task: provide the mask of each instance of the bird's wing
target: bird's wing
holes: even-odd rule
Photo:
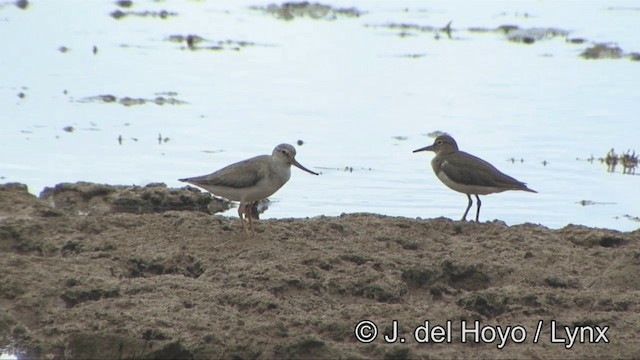
[[[491,164],[475,156],[461,151],[447,158],[442,164],[440,168],[450,179],[456,182],[470,185],[490,187],[500,187],[531,191],[525,184],[501,172]]]
[[[190,178],[180,179],[180,181],[187,182],[197,185],[214,186],[221,186],[233,188],[243,188],[252,186],[258,183],[261,179],[265,177],[267,170],[264,166],[259,166],[270,159],[268,155],[263,155],[241,161],[227,166],[211,174]]]

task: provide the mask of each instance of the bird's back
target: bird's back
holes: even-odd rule
[[[510,176],[503,173],[486,161],[475,156],[462,151],[458,151],[444,156],[437,156],[432,160],[432,165],[436,174],[442,180],[443,175],[451,181],[457,184],[463,184],[466,186],[476,188],[476,191],[468,193],[480,193],[478,194],[498,192],[509,190],[520,190],[532,192],[537,192],[528,188],[525,183],[521,182]],[[467,192],[453,188],[455,190],[467,193]],[[479,189],[485,188],[483,191]]]
[[[245,188],[256,185],[266,174],[270,156],[266,155],[261,155],[238,162],[227,166],[217,171],[207,175],[181,179],[178,181],[188,182],[205,188],[213,186],[220,187],[237,188],[235,189]]]

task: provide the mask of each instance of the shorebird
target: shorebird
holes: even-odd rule
[[[459,150],[456,142],[450,135],[441,135],[436,138],[433,144],[413,151],[414,153],[424,151],[433,151],[436,155],[431,162],[432,167],[436,175],[445,185],[454,190],[466,194],[468,198],[468,204],[461,221],[465,221],[473,202],[471,196],[475,194],[477,205],[476,222],[479,222],[479,215],[481,204],[479,196],[511,190],[519,190],[537,193],[536,191],[529,188],[523,183],[501,172],[489,163],[475,156]]]
[[[179,181],[190,183],[206,190],[215,195],[231,200],[240,202],[238,213],[243,229],[247,232],[246,223],[247,218],[252,232],[254,231],[251,210],[253,202],[267,198],[276,192],[291,178],[291,164],[313,175],[320,175],[304,167],[295,159],[296,151],[292,145],[286,144],[281,144],[275,147],[271,155],[261,155],[232,164],[208,175],[179,179]]]

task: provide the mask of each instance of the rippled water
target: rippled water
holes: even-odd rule
[[[302,141],[297,158],[303,165],[323,172],[318,178],[294,169],[290,182],[274,196],[266,217],[298,217],[363,212],[423,218],[444,216],[458,220],[467,204],[466,196],[447,189],[433,174],[429,163],[433,154],[411,152],[434,141],[426,134],[441,130],[453,134],[462,149],[485,159],[503,171],[524,182],[540,193],[509,192],[484,197],[481,220],[501,219],[510,224],[533,222],[556,228],[572,223],[626,230],[638,229],[639,223],[624,216],[640,217],[640,177],[607,172],[603,164],[575,160],[603,156],[613,147],[618,152],[640,148],[640,103],[637,89],[640,76],[640,62],[627,59],[585,60],[578,55],[595,42],[615,42],[625,53],[640,52],[639,6],[632,1],[547,2],[535,1],[450,2],[378,1],[331,2],[337,7],[357,7],[363,15],[322,21],[303,17],[286,22],[249,6],[268,4],[258,1],[148,1],[133,1],[133,7],[124,10],[111,1],[33,1],[25,11],[5,2],[0,9],[1,54],[0,103],[1,182],[25,182],[33,193],[60,182],[90,181],[124,185],[164,182],[171,186],[183,186],[176,179],[208,173],[232,162],[271,151],[277,143]],[[542,39],[531,44],[513,43],[497,31],[468,31],[473,28],[494,29],[501,25],[566,30],[569,35]],[[169,39],[192,34],[203,38],[196,51]],[[451,20],[451,40],[444,32],[420,31],[416,27],[443,27]],[[152,100],[144,104],[125,106],[117,101],[124,98]],[[109,14],[119,9],[149,16],[128,15],[117,20]],[[116,101],[108,103],[94,97],[111,94]],[[587,39],[582,45],[567,42],[566,37]],[[156,97],[179,103],[155,104]],[[584,206],[579,203],[584,200],[600,204]],[[152,16],[166,10],[167,18]],[[414,25],[402,29],[388,24]]]

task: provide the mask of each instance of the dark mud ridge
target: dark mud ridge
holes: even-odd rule
[[[640,231],[624,232],[570,225],[556,231],[532,223],[508,227],[498,221],[477,224],[446,219],[415,219],[366,214],[346,214],[341,216],[257,221],[255,236],[243,234],[236,219],[210,214],[211,197],[192,188],[172,189],[160,184],[138,187],[78,183],[58,185],[35,197],[21,184],[0,185],[0,348],[26,358],[73,359],[356,358],[398,359],[421,358],[529,358],[546,359],[629,358],[638,357],[640,320]],[[374,324],[378,335],[369,343],[359,342],[372,334]]]

